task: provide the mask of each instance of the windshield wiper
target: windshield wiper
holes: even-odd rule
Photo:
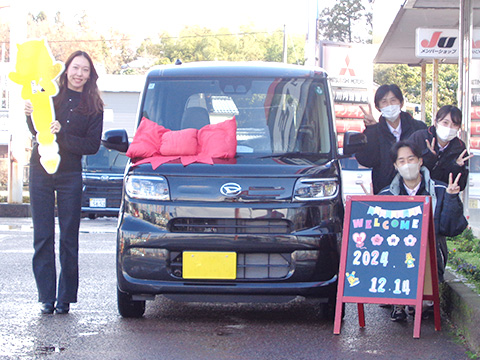
[[[329,156],[326,154],[315,153],[309,152],[300,152],[296,151],[298,152],[293,152],[275,153],[259,157],[261,158],[265,158],[284,157],[311,157],[313,156],[323,158]]]

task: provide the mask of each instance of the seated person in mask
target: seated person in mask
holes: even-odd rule
[[[393,144],[399,141],[408,139],[415,131],[428,128],[423,122],[414,119],[409,113],[400,111],[404,104],[403,94],[397,85],[393,84],[389,85],[383,85],[378,88],[375,94],[374,100],[375,106],[382,114],[377,124],[371,112],[361,108],[364,113],[364,121],[366,128],[363,133],[367,136],[367,145],[359,152],[355,154],[357,161],[362,165],[372,169],[372,173],[373,193],[376,194],[391,182],[396,173],[389,157],[389,152]]]
[[[442,181],[447,183],[450,172],[455,179],[458,174],[462,174],[459,181],[460,190],[463,191],[467,185],[469,172],[467,168],[468,160],[474,155],[468,155],[465,144],[457,135],[462,123],[462,115],[461,110],[452,105],[445,105],[437,113],[434,124],[427,129],[420,130],[413,133],[408,140],[415,143],[420,149],[423,160],[423,165],[428,168],[433,179]]]
[[[400,141],[393,146],[390,153],[393,164],[398,173],[393,180],[390,185],[382,190],[378,195],[407,195],[411,196],[418,195],[431,195],[434,218],[434,223],[437,252],[437,262],[439,281],[443,283],[443,277],[447,261],[448,251],[446,241],[446,236],[455,236],[463,232],[468,224],[466,219],[463,214],[463,205],[458,195],[460,191],[459,181],[462,175],[460,173],[454,178],[452,173],[449,174],[448,185],[440,181],[431,179],[428,169],[424,166],[420,151],[414,143],[404,141]],[[401,321],[406,320],[407,316],[404,306],[397,306],[393,308],[391,315],[391,321]]]

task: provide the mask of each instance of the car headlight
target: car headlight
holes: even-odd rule
[[[164,177],[158,176],[154,177],[142,176],[131,175],[126,178],[125,188],[126,194],[130,197],[139,199],[156,200],[170,200],[169,189],[167,181]]]
[[[335,198],[339,192],[338,180],[334,178],[320,179],[313,179],[305,178],[297,180],[294,191],[294,201],[300,201],[323,200]]]

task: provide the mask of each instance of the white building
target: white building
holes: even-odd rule
[[[139,97],[145,83],[145,77],[142,75],[100,75],[98,82],[98,86],[103,100],[105,104],[104,113],[104,118],[103,131],[111,129],[120,128],[126,129],[129,136],[133,138],[134,128],[137,120],[136,115],[138,105]]]

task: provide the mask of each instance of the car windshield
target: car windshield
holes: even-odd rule
[[[171,130],[180,130],[186,128],[200,128],[206,125],[222,122],[235,116],[237,124],[237,154],[257,153],[262,154],[303,153],[325,154],[331,152],[330,125],[325,80],[298,78],[243,78],[183,79],[160,79],[149,82],[143,106],[143,116]]]
[[[117,173],[121,173],[124,171],[128,158],[126,155],[115,150],[111,150],[101,146],[96,154],[92,155],[83,156],[82,161],[82,165],[83,171],[89,171],[93,172],[98,171],[111,171]]]

